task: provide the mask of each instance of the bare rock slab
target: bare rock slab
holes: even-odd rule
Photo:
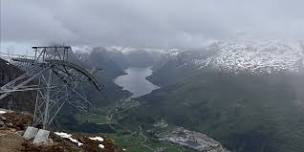
[[[29,140],[34,138],[37,134],[39,129],[34,127],[29,126],[29,128],[28,126],[23,136],[24,139]]]
[[[51,132],[46,130],[40,129],[34,139],[33,144],[40,145],[47,144],[48,142],[48,138],[50,133]]]
[[[221,144],[217,141],[211,138],[204,134],[198,132],[187,130],[181,127],[179,127],[172,130],[172,131],[160,138],[160,140],[164,141],[168,141],[174,144],[177,144],[196,151],[201,152],[226,152],[226,151]]]

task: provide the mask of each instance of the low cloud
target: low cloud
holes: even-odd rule
[[[30,0],[23,1],[17,0],[1,0],[1,31],[2,43],[36,43],[40,44],[57,43],[64,43],[74,45],[93,45],[114,46],[137,47],[172,48],[186,48],[201,47],[206,41],[213,40],[224,40],[242,37],[258,38],[303,40],[304,34],[304,12],[302,8],[304,1],[300,0],[204,0],[112,0],[54,0],[50,1]]]

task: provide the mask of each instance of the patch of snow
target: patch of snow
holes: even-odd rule
[[[103,144],[99,144],[98,147],[102,149],[106,148],[105,147]]]
[[[68,139],[73,142],[77,144],[78,146],[82,146],[84,144],[80,142],[76,139],[72,138],[72,136],[73,135],[62,132],[56,132],[54,133],[62,138]]]
[[[89,137],[90,140],[103,142],[105,140],[101,137],[98,136],[94,137]]]
[[[178,49],[174,48],[171,48],[173,49],[168,49],[164,51],[164,55],[168,57],[172,57],[175,58],[176,57],[183,52],[187,51],[185,50]]]
[[[0,110],[0,114],[4,114],[8,112]]]

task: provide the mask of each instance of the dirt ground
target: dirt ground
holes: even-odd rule
[[[103,142],[90,140],[89,137],[96,136],[103,136],[101,135],[95,135],[77,134],[73,134],[72,137],[84,144],[79,147],[68,139],[61,138],[53,133],[50,134],[49,139],[49,143],[46,145],[36,145],[32,144],[32,140],[24,140],[22,136],[25,131],[26,127],[31,124],[32,117],[29,113],[25,113],[9,112],[11,113],[0,114],[0,152],[124,152],[113,144],[111,139],[104,138]],[[103,149],[97,146],[100,144],[104,145]]]
[[[26,142],[25,141],[20,135],[16,134],[16,132],[9,130],[0,130],[0,152],[20,152],[22,149],[23,148],[22,143]]]

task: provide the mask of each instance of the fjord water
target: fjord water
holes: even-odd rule
[[[122,87],[123,87],[123,89],[128,91],[132,93],[133,94],[132,97],[138,97],[151,93],[153,90],[161,88],[160,87],[155,85],[146,79],[146,78],[152,74],[152,72],[151,67],[137,68],[139,67],[130,67],[125,70],[126,74],[124,75],[118,76],[114,81],[116,84]]]

